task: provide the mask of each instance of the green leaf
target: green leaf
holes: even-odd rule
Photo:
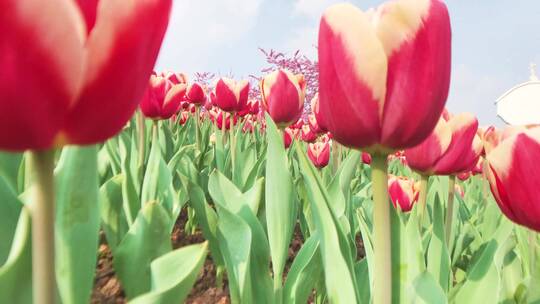
[[[17,197],[14,189],[10,187],[4,177],[0,176],[0,196],[1,200],[0,205],[0,263],[1,266],[6,260],[9,254],[17,225],[17,221],[22,208],[22,204]]]
[[[225,176],[218,171],[214,171],[210,176],[209,180],[208,189],[213,199],[218,203],[230,210],[231,212],[236,213],[245,206],[249,208],[254,214],[257,214],[262,197],[263,182],[262,178],[249,190],[243,193]]]
[[[12,245],[10,254],[5,264],[0,267],[0,303],[27,304],[32,303],[32,263],[31,240],[31,223],[29,210],[25,207],[23,207],[20,215]]]
[[[97,259],[98,237],[100,219],[98,201],[97,146],[79,147],[65,147],[55,171],[56,183],[56,218],[55,223],[56,277],[61,298],[63,303],[88,303],[93,285]]]
[[[432,303],[443,304],[447,303],[447,299],[445,293],[442,289],[439,283],[429,272],[423,272],[416,277],[413,283],[413,292],[412,303],[420,303],[430,304]],[[473,302],[462,302],[465,303],[475,303]]]
[[[112,252],[115,252],[116,248],[128,231],[129,227],[123,207],[122,188],[124,176],[120,174],[110,179],[101,186],[99,194],[99,200],[101,219],[101,226],[106,236],[107,242]]]
[[[129,231],[117,248],[116,252],[113,256],[113,262],[114,268],[125,290],[128,300],[149,291],[151,278],[150,273],[150,263],[155,259],[171,251],[170,235],[169,233],[172,221],[167,212],[161,205],[155,202],[150,202],[145,205],[138,215],[134,223],[130,228]]]
[[[321,253],[325,274],[325,280],[328,297],[331,303],[357,303],[359,296],[357,293],[356,282],[353,263],[348,242],[342,230],[338,221],[334,216],[329,206],[330,202],[329,196],[327,192],[306,156],[300,146],[295,145],[303,177],[306,184],[307,193],[313,207],[313,213],[317,229],[320,233],[321,249]]]
[[[369,304],[371,299],[371,288],[367,259],[363,259],[355,264],[355,271],[358,283],[359,292],[360,296],[359,303],[364,303]]]
[[[433,211],[433,233],[429,244],[427,256],[427,268],[429,273],[432,274],[443,290],[447,293],[449,289],[451,276],[450,259],[449,253],[446,245],[444,233],[444,224],[443,213],[439,198],[435,195],[435,199]]]
[[[283,302],[293,304],[302,304],[306,303],[314,288],[319,280],[323,278],[323,270],[321,262],[321,258],[319,248],[319,240],[318,235],[314,234],[307,239],[303,245],[295,258],[287,275],[287,278],[285,282],[283,294]]]
[[[296,218],[297,208],[295,205],[295,195],[293,187],[293,181],[289,169],[287,156],[283,142],[283,137],[268,114],[266,114],[267,137],[268,141],[268,149],[266,155],[266,167],[265,202],[266,220],[275,284],[281,285],[283,271],[288,254],[288,249],[292,235]]]
[[[129,304],[159,304],[182,303],[188,295],[200,272],[204,263],[207,253],[207,243],[185,246],[160,257],[153,261],[151,265],[151,270],[152,284],[151,291],[132,300]]]
[[[17,153],[1,152],[0,150],[0,177],[4,178],[6,183],[16,192],[18,188],[17,183],[18,179],[19,171],[23,157],[23,153]]]

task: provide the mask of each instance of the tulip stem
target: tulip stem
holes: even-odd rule
[[[235,128],[234,117],[233,113],[231,113],[230,118],[230,143],[231,163],[232,167],[231,171],[234,176],[235,166],[235,161],[236,135]]]
[[[419,222],[422,223],[426,208],[426,204],[428,191],[428,184],[429,176],[427,175],[421,174],[419,189],[418,213],[419,217]]]
[[[537,232],[533,231],[534,230],[530,230],[528,231],[529,243],[530,267],[531,275],[537,273],[536,267],[536,263],[537,237]]]
[[[452,229],[454,213],[454,209],[455,183],[455,175],[451,175],[449,178],[449,182],[448,199],[446,214],[445,231],[445,238],[448,248],[450,245],[450,240]]]
[[[145,122],[143,114],[141,111],[138,111],[137,118],[138,129],[139,143],[138,152],[139,150],[138,166],[141,172],[143,171],[142,169],[144,164],[145,156]]]
[[[55,249],[54,220],[55,214],[54,181],[54,150],[48,150],[44,151],[37,151],[31,152],[29,160],[31,168],[33,169],[33,202],[31,207],[32,215],[32,249],[33,295],[34,303],[41,304],[51,304],[55,303],[56,288],[55,277]]]
[[[221,126],[222,138],[223,147],[225,148],[226,140],[225,132],[226,128],[226,114],[223,110],[222,113],[222,122]]]
[[[387,155],[374,154],[371,166],[371,171],[373,194],[373,201],[374,205],[373,209],[374,257],[375,269],[374,273],[373,303],[378,304],[387,304],[391,303],[392,295],[392,261],[390,204],[388,194]]]
[[[195,132],[196,146],[199,151],[201,146],[200,143],[200,132],[199,127],[200,127],[199,123],[200,113],[200,107],[198,106],[196,106],[195,121]]]

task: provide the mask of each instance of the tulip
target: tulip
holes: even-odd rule
[[[313,98],[311,101],[311,109],[316,121],[319,128],[321,132],[326,132],[328,131],[323,120],[324,119],[322,114],[320,111],[319,101],[318,92]]]
[[[503,213],[512,221],[536,231],[540,233],[540,204],[538,201],[540,185],[538,174],[534,167],[540,156],[540,128],[537,127],[519,132],[500,142],[499,145],[487,154],[487,160],[489,164],[487,174],[492,193],[498,205]]]
[[[321,134],[326,133],[320,127],[316,119],[316,117],[313,113],[308,115],[308,122],[311,129],[315,134]]]
[[[325,125],[334,135],[337,141],[347,146],[385,153],[389,151],[413,147],[423,141],[433,130],[442,112],[447,98],[450,80],[451,52],[451,33],[449,17],[445,4],[438,0],[426,0],[418,1],[399,0],[386,3],[370,13],[365,13],[351,4],[337,4],[327,9],[321,19],[319,31],[319,102]]]
[[[214,93],[214,104],[222,110],[226,112],[238,112],[243,110],[246,106],[248,98],[249,90],[249,82],[245,80],[237,82],[235,80],[227,78],[222,78],[217,81],[215,86]]]
[[[314,142],[317,138],[317,134],[312,130],[309,124],[305,124],[301,127],[300,131],[301,139],[306,142],[310,143]]]
[[[284,139],[284,144],[286,149],[289,148],[294,138],[295,139],[298,135],[298,129],[294,129],[287,127],[289,128],[285,128],[283,133]]]
[[[401,211],[408,212],[412,210],[413,205],[418,199],[419,192],[417,184],[415,184],[413,180],[403,177],[399,177],[390,175],[388,182],[388,189],[391,200],[395,208],[399,205]]]
[[[167,26],[171,1],[148,0],[125,3],[121,1],[97,1],[57,1],[8,0],[2,2],[0,25],[2,32],[0,39],[0,61],[2,65],[0,76],[0,150],[22,151],[27,149],[40,150],[70,144],[86,145],[101,142],[118,133],[133,114],[143,95],[160,47]]]
[[[259,110],[259,103],[257,100],[253,99],[249,99],[247,103],[245,108],[237,114],[241,117],[243,117],[250,114],[253,115],[254,115],[258,114]]]
[[[222,129],[224,125],[226,130],[229,130],[231,126],[230,121],[231,123],[231,118],[232,116],[235,124],[237,122],[237,118],[233,114],[231,117],[231,113],[227,113],[227,112],[215,109],[212,109],[210,112],[211,118],[213,122],[214,122],[218,129]],[[225,123],[223,123],[223,119],[225,119]]]
[[[279,69],[271,73],[263,78],[260,82],[262,102],[264,107],[278,127],[283,128],[289,126],[300,118],[302,114],[305,96],[306,85],[303,74],[295,75],[288,71],[283,69]]]
[[[471,175],[471,171],[466,171],[468,172],[462,172],[457,174],[456,176],[459,180],[464,181],[470,178],[472,174]]]
[[[178,84],[186,84],[187,86],[188,81],[188,77],[183,73],[176,73],[171,71],[168,71],[160,73],[160,76],[165,78],[175,85]]]
[[[330,156],[330,146],[329,142],[318,142],[314,143],[308,143],[308,149],[307,153],[309,158],[315,166],[320,169],[328,165]]]
[[[204,104],[206,101],[206,89],[201,85],[197,83],[193,83],[188,86],[186,93],[186,99],[190,104],[199,105]]]
[[[455,174],[473,169],[477,163],[482,151],[482,142],[476,132],[478,125],[477,119],[471,114],[467,113],[463,113],[455,116],[451,116],[448,121],[443,117],[441,117],[435,129],[427,139],[419,145],[411,149],[405,150],[405,156],[411,168],[425,175],[450,175]]]
[[[2,68],[0,75],[0,150],[18,151],[33,150],[29,155],[28,164],[33,170],[32,203],[32,253],[33,299],[40,303],[56,303],[54,240],[54,165],[55,159],[53,149],[67,144],[88,145],[101,142],[117,134],[132,116],[143,96],[154,65],[167,27],[172,0],[149,0],[139,1],[5,0],[0,3],[0,61]],[[62,298],[73,291],[60,286],[58,290]]]
[[[172,117],[173,121],[177,121],[179,125],[183,125],[186,123],[190,116],[189,112],[185,111],[182,111],[177,114],[176,114]]]
[[[148,118],[155,120],[168,119],[178,112],[182,100],[186,92],[186,85],[182,83],[174,85],[172,82],[163,77],[151,75],[149,84],[142,101],[140,105],[143,115]]]
[[[372,158],[370,154],[366,152],[362,152],[362,162],[365,164],[370,165],[372,161]]]

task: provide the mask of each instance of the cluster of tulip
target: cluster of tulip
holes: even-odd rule
[[[336,4],[326,10],[320,21],[318,42],[319,76],[318,94],[311,101],[311,111],[304,112],[306,84],[303,76],[281,68],[260,79],[260,100],[250,98],[250,81],[218,78],[211,88],[196,82],[190,83],[185,74],[169,72],[159,74],[152,71],[168,22],[172,0],[114,1],[7,0],[1,4],[0,23],[8,34],[0,37],[0,61],[4,69],[0,77],[0,149],[13,152],[30,151],[30,168],[36,171],[32,207],[34,297],[43,299],[43,303],[53,303],[55,295],[54,278],[54,150],[69,145],[90,145],[100,143],[118,134],[140,106],[140,128],[144,143],[144,117],[153,120],[155,127],[161,119],[184,126],[194,117],[197,142],[200,122],[207,119],[215,123],[214,133],[229,131],[232,167],[235,167],[236,130],[240,128],[246,134],[266,131],[265,112],[279,129],[287,150],[297,139],[318,172],[322,173],[333,159],[342,161],[342,151],[362,150],[361,161],[371,168],[371,192],[373,196],[373,250],[372,295],[374,303],[391,303],[393,295],[389,286],[393,278],[391,201],[397,210],[408,213],[416,207],[421,219],[426,209],[429,179],[433,176],[449,176],[449,196],[446,204],[445,233],[447,243],[452,232],[454,213],[454,194],[465,195],[456,178],[463,181],[474,175],[482,174],[503,214],[514,222],[540,233],[540,205],[537,201],[539,173],[530,169],[540,154],[540,127],[479,128],[477,119],[469,112],[453,115],[444,108],[449,91],[451,59],[451,27],[447,8],[441,0],[398,0],[385,3],[376,9],[364,12],[351,4]],[[415,172],[418,178],[388,174],[388,164],[395,160]],[[326,237],[334,232],[319,231],[322,246]],[[331,302],[337,293],[328,287]],[[139,151],[143,162],[146,153]]]

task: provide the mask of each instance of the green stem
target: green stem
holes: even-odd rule
[[[200,132],[199,127],[200,127],[199,123],[200,113],[200,107],[198,106],[196,106],[195,121],[195,129],[196,137],[195,135],[196,141],[196,146],[199,151],[201,146],[200,143]]]
[[[54,220],[55,214],[54,181],[54,150],[48,150],[46,151],[35,151],[30,153],[30,165],[33,169],[33,202],[31,207],[32,215],[32,251],[33,295],[34,303],[41,304],[51,304],[55,303],[56,290],[55,275],[55,249]]]
[[[422,174],[421,176],[419,188],[419,197],[418,204],[419,204],[418,208],[419,222],[422,223],[426,208],[426,203],[428,191],[428,184],[429,176],[427,175]]]
[[[450,247],[450,239],[452,230],[454,210],[455,182],[455,177],[456,176],[452,175],[449,178],[449,182],[448,199],[445,226],[445,239],[448,247],[449,245]]]
[[[137,117],[138,131],[139,147],[138,145],[139,155],[138,162],[138,166],[142,173],[143,164],[144,166],[145,154],[145,121],[143,115],[141,111],[138,111]]]
[[[223,265],[217,265],[216,268],[216,288],[218,289],[222,289],[223,287],[223,280],[225,269]]]
[[[388,195],[387,156],[385,155],[374,154],[372,159],[371,170],[374,208],[373,209],[373,228],[374,238],[373,242],[375,271],[373,272],[374,276],[373,299],[373,304],[387,304],[391,303],[392,295],[392,261],[390,204]]]
[[[529,230],[528,233],[529,240],[529,244],[530,266],[531,275],[537,272],[536,267],[536,262],[537,232],[533,231],[534,230]]]
[[[159,144],[158,139],[159,141],[158,134],[158,121],[154,120],[156,121],[153,121],[152,130],[152,144]]]
[[[234,120],[234,113],[231,113],[230,118],[230,145],[231,161],[232,169],[231,171],[234,175],[235,167],[235,156],[236,140],[236,136]]]
[[[223,147],[225,148],[226,142],[225,129],[226,131],[226,112],[222,111],[222,124],[221,128],[222,136]]]

